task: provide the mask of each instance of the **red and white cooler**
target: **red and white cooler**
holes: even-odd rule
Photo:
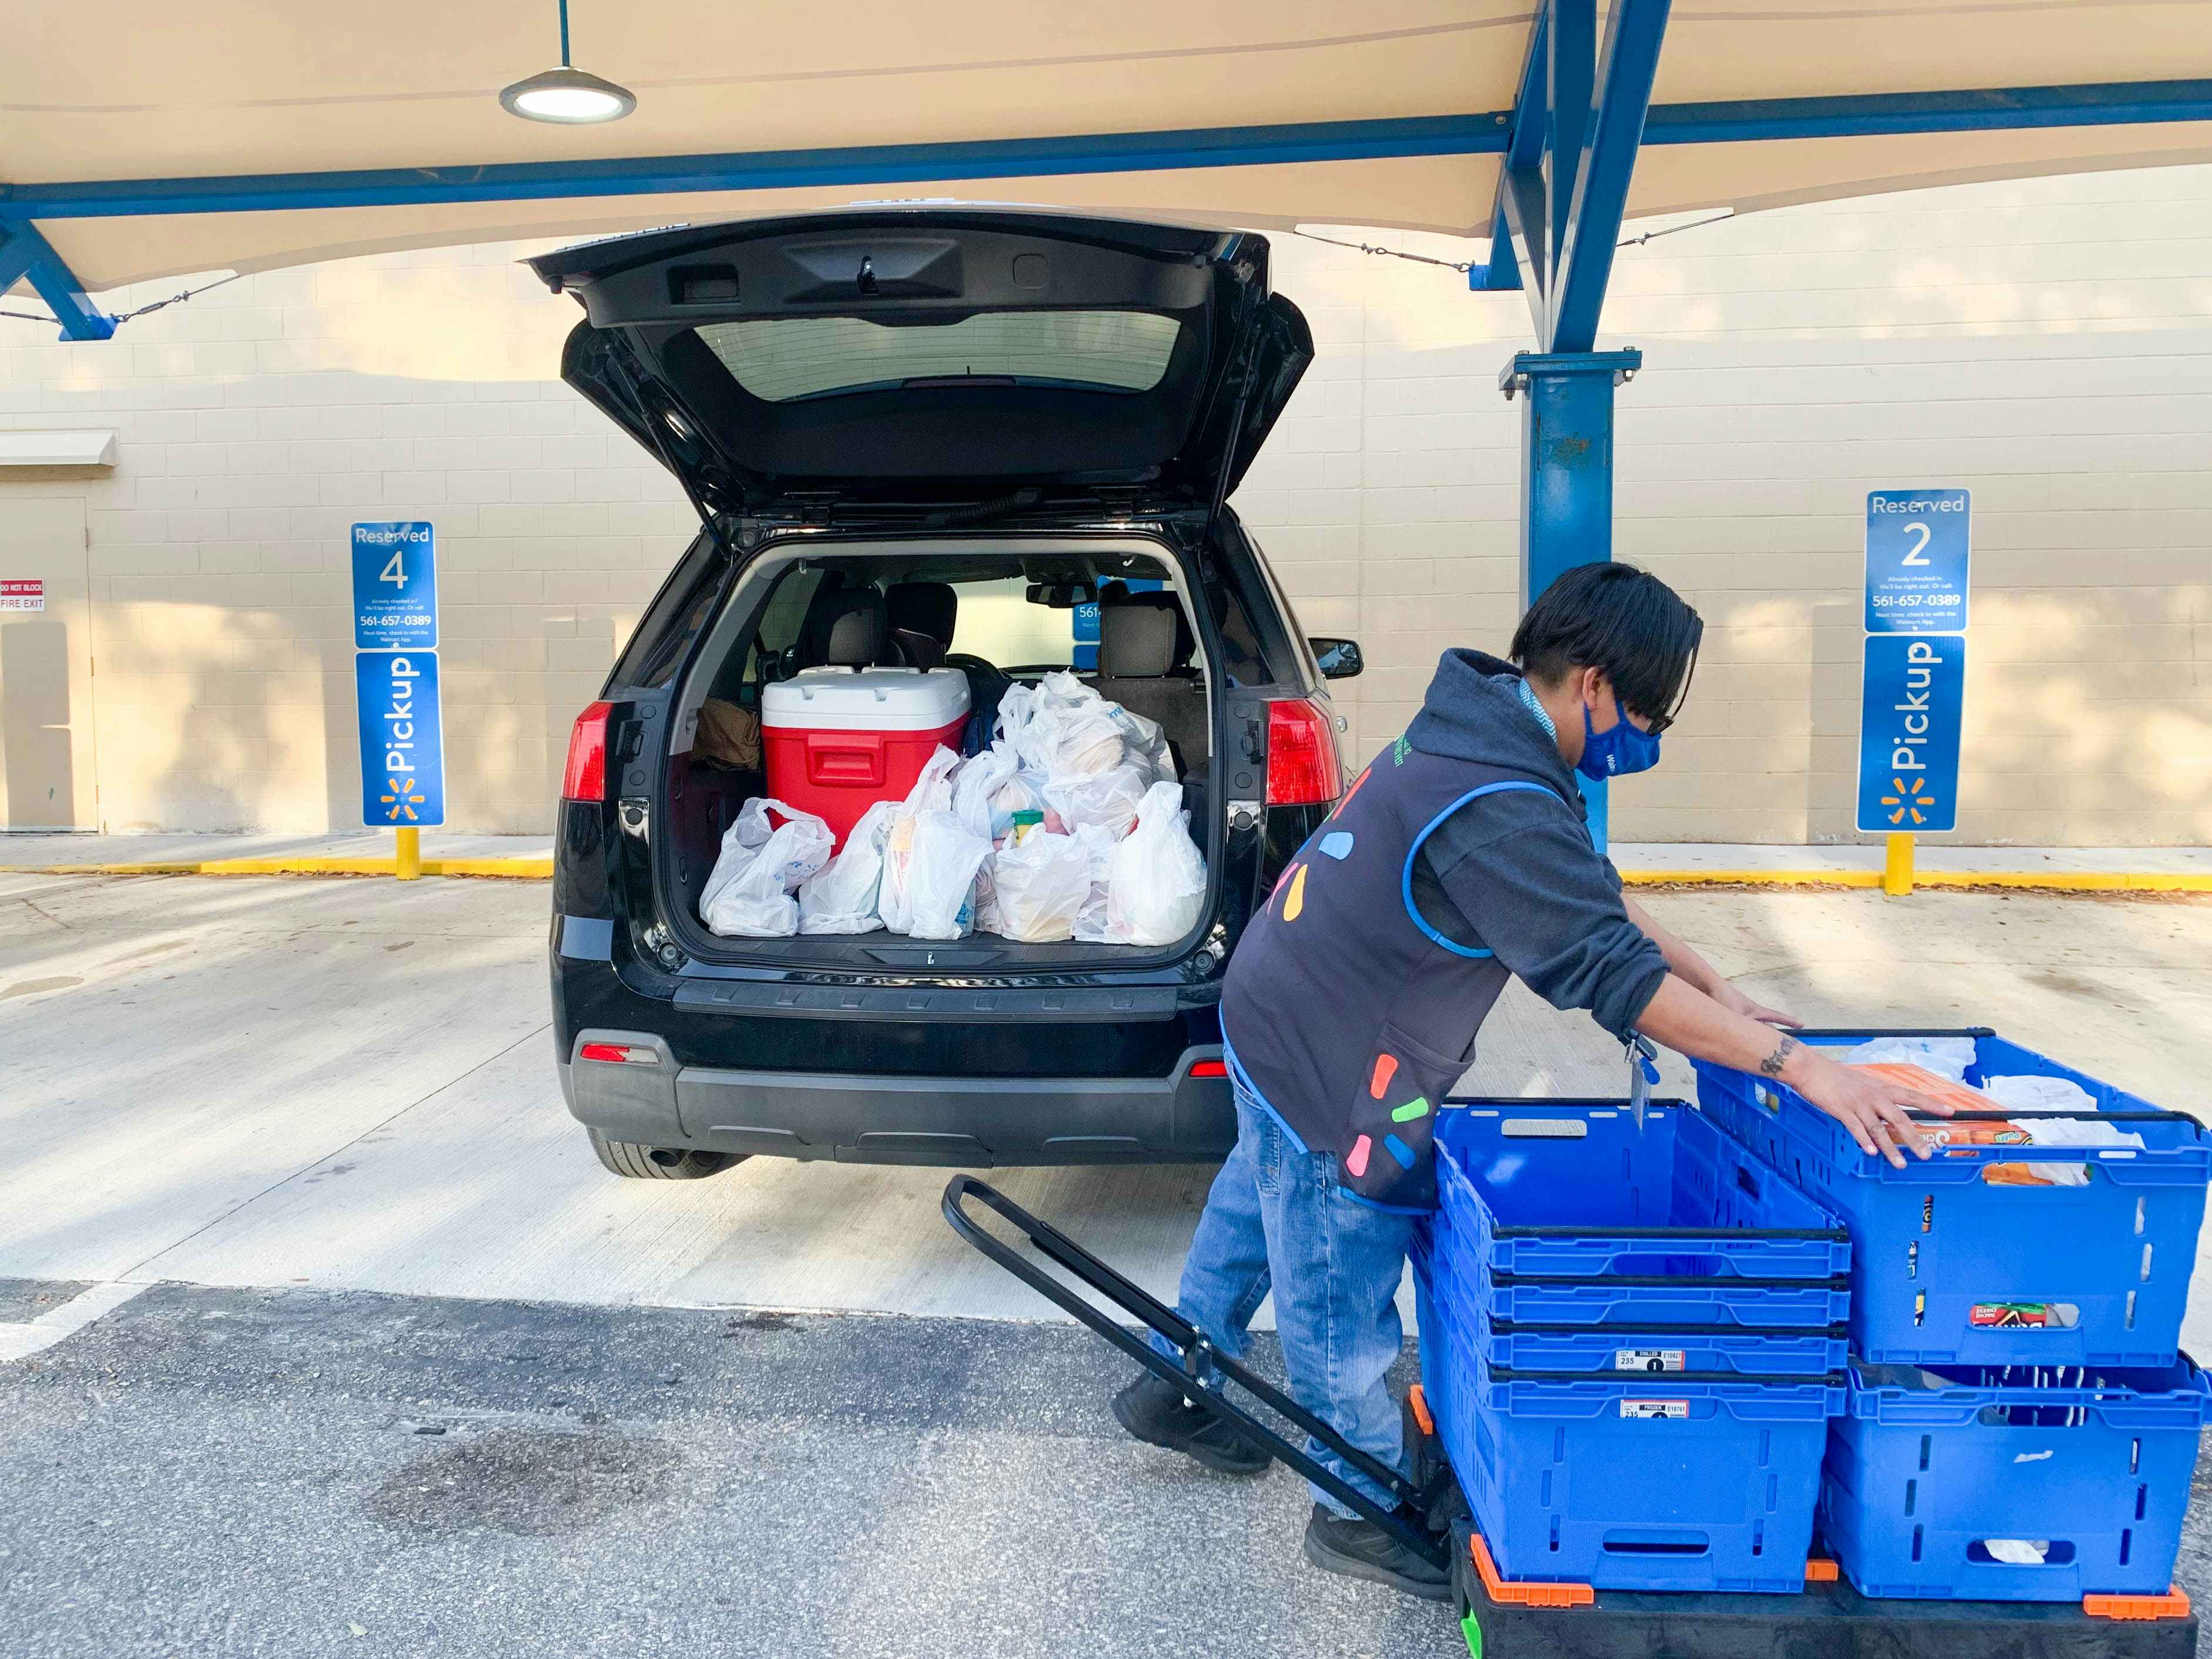
[[[870,805],[881,799],[902,799],[908,793],[934,750],[942,744],[957,754],[971,705],[968,680],[957,670],[835,666],[810,669],[763,688],[762,717],[769,793],[825,820],[840,844]]]

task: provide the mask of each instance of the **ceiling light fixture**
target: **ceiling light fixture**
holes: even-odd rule
[[[561,65],[507,86],[499,94],[500,104],[511,113],[526,119],[564,125],[593,124],[619,119],[635,109],[636,97],[625,88],[571,66],[567,0],[559,0]]]

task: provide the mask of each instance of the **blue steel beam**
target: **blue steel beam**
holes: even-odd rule
[[[1522,398],[1520,541],[1521,602],[1522,610],[1565,570],[1577,564],[1608,561],[1612,556],[1613,488],[1613,387],[1641,367],[1641,353],[1625,350],[1597,354],[1517,353],[1498,378],[1502,390]],[[1607,832],[1606,786],[1578,779],[1593,838],[1602,850]]]
[[[1547,228],[1549,239],[1545,267],[1554,276],[1561,270],[1583,154],[1594,113],[1596,17],[1595,0],[1550,0],[1545,50],[1547,97],[1542,131]],[[1555,283],[1547,283],[1547,303]]]
[[[1615,0],[1608,17],[1596,95],[1558,266],[1547,300],[1547,331],[1541,342],[1546,351],[1556,354],[1589,352],[1594,341],[1646,121],[1670,0]]]
[[[63,338],[74,341],[95,341],[111,338],[116,331],[116,319],[97,311],[88,300],[81,284],[36,227],[27,222],[0,218],[0,295],[16,282],[27,277],[33,288],[54,314]]]
[[[1001,140],[698,155],[665,157],[281,174],[0,185],[0,212],[43,219],[605,197],[639,194],[923,183],[960,179],[998,179],[1496,153],[1504,148],[1510,117],[1504,112]]]
[[[1437,155],[1503,154],[1515,122],[1511,111],[1431,117],[925,144],[341,172],[0,185],[0,213],[16,221],[507,200],[535,200],[816,186],[864,185]],[[1662,106],[1650,110],[1644,143],[1653,145],[2212,120],[2212,80]]]
[[[1876,136],[1905,136],[2212,120],[2212,79],[2146,82],[2109,83],[1654,106],[1643,139],[1647,146]]]
[[[1549,237],[1541,228],[1541,166],[1548,85],[1549,0],[1538,0],[1519,77],[1493,203],[1490,262],[1479,283],[1470,271],[1470,286],[1495,290],[1525,289],[1534,328],[1540,337],[1543,327],[1543,298],[1548,270]]]

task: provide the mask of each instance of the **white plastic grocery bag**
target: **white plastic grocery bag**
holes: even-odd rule
[[[885,927],[895,933],[909,932],[908,876],[915,836],[921,815],[927,811],[949,811],[952,799],[948,778],[960,760],[950,749],[939,744],[926,764],[908,795],[894,813],[885,847],[883,876],[878,896],[878,910]]]
[[[1162,781],[1148,789],[1139,806],[1136,827],[1114,851],[1108,894],[1108,939],[1113,944],[1167,945],[1188,933],[1199,920],[1207,884],[1203,858],[1188,835],[1181,785]]]
[[[1108,771],[1123,762],[1125,745],[1122,729],[1115,717],[1116,708],[1067,670],[1047,673],[1033,689],[1018,684],[1000,703],[1000,730],[1024,767],[1054,777]]]
[[[1091,894],[1090,857],[1085,847],[1073,837],[1039,830],[996,854],[992,867],[998,933],[1009,939],[1024,942],[1049,942],[1073,939],[1076,917]]]
[[[1148,773],[1145,782],[1174,780],[1175,769],[1163,726],[1115,702],[1105,705],[1112,712],[1125,739],[1125,763],[1139,764]]]
[[[746,802],[722,839],[721,848],[702,896],[700,914],[710,930],[719,935],[735,937],[789,937],[798,931],[799,910],[791,893],[827,863],[835,839],[823,818],[798,811],[775,799],[756,798]],[[785,820],[780,826],[770,827],[771,811]]]
[[[1088,868],[1089,890],[1073,923],[1073,937],[1077,941],[1094,944],[1108,942],[1108,913],[1111,867],[1121,838],[1113,831],[1094,823],[1075,828],[1073,836],[1085,851]]]
[[[957,939],[969,933],[973,921],[972,895],[979,869],[994,848],[988,837],[977,836],[949,811],[928,810],[916,815],[905,877],[906,932],[917,939]]]
[[[1070,834],[1088,824],[1108,829],[1117,841],[1133,829],[1139,805],[1153,780],[1141,764],[1123,764],[1103,773],[1069,775],[1048,782],[1042,792],[1045,801]]]
[[[1006,821],[994,822],[999,818],[996,797],[1016,775],[1020,763],[1011,744],[1001,741],[961,763],[951,779],[951,810],[972,830],[990,839],[1005,833],[1012,814],[1009,807]]]
[[[802,884],[798,892],[799,930],[801,934],[848,934],[871,932],[883,926],[878,907],[885,846],[900,802],[878,801],[869,807],[848,836],[845,845],[827,866]]]

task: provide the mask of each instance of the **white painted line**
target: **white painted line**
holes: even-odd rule
[[[94,1322],[151,1287],[148,1283],[110,1282],[94,1285],[68,1302],[23,1324],[0,1324],[0,1364],[25,1358],[58,1343]]]

